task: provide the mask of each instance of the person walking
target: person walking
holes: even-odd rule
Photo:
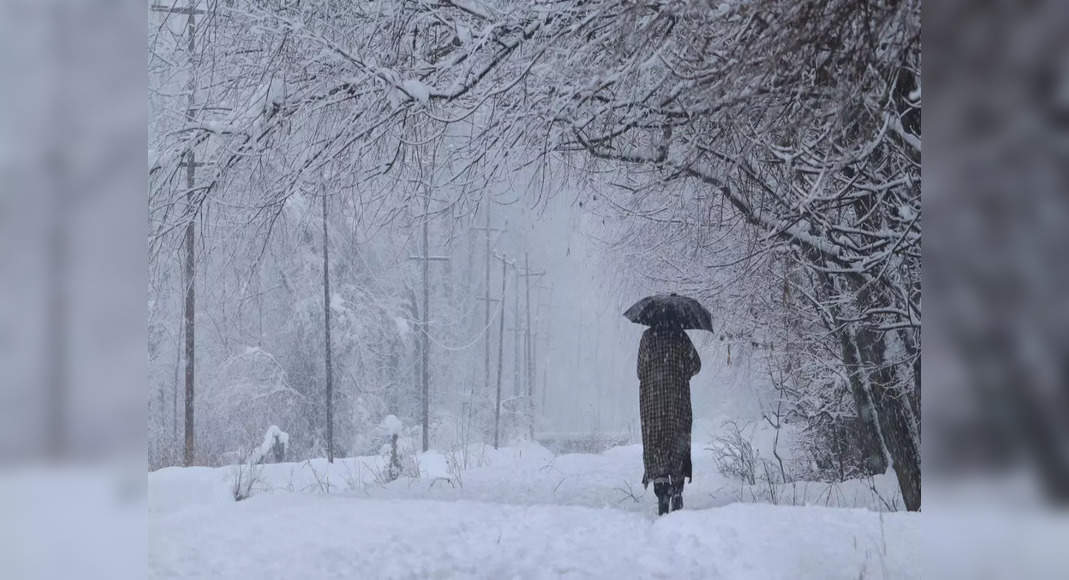
[[[685,477],[692,479],[691,445],[692,413],[689,380],[701,370],[701,362],[693,343],[678,324],[660,323],[646,330],[641,339],[638,358],[638,377],[640,381],[640,409],[644,468],[643,485],[647,487],[652,480],[657,498],[659,515],[683,508],[682,495]]]
[[[691,298],[670,294],[653,296],[641,300],[624,313],[631,321],[651,326],[642,335],[638,351],[637,366],[644,469],[642,483],[646,489],[651,481],[658,500],[659,516],[683,508],[682,494],[685,480],[693,478],[691,455],[691,434],[693,418],[689,382],[701,369],[701,360],[692,342],[684,330],[688,328],[711,330],[711,318],[707,310]]]

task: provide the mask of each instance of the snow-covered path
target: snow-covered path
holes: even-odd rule
[[[920,531],[917,515],[819,506],[796,507],[733,503],[739,496],[739,484],[719,475],[706,454],[695,455],[695,485],[687,487],[685,511],[656,518],[653,494],[640,486],[641,446],[618,447],[599,454],[555,455],[536,445],[496,450],[481,448],[469,454],[469,466],[454,483],[428,478],[404,478],[383,486],[373,479],[382,462],[373,457],[264,466],[252,498],[235,503],[231,496],[234,468],[170,468],[149,475],[149,571],[152,578],[412,578],[435,577],[521,578],[859,578],[904,578],[920,576],[915,552]],[[827,496],[828,487],[815,483],[803,496],[783,501],[802,504]],[[852,496],[864,488],[832,489],[837,503],[872,501]]]
[[[686,511],[656,518],[653,493],[640,487],[641,446],[631,445],[597,454],[554,455],[536,444],[497,451],[483,448],[471,453],[459,482],[404,478],[386,485],[374,483],[374,473],[383,466],[377,457],[263,466],[262,482],[247,501],[235,502],[231,496],[234,468],[171,468],[149,474],[149,566],[151,578],[856,578],[907,578],[919,576],[914,551],[918,532],[916,516],[819,506],[783,506],[731,503],[739,494],[738,485],[717,474],[707,455],[695,455],[698,478],[686,491]]]
[[[466,501],[388,500],[286,493],[261,496],[225,506],[204,506],[150,519],[149,570],[153,578],[437,578],[460,577],[499,578],[820,578],[920,577],[913,553],[918,531],[916,518],[901,514],[879,514],[862,510],[737,504],[708,510],[686,510],[662,517],[607,508],[549,505],[513,505]]]

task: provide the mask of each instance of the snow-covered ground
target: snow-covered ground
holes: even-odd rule
[[[253,498],[237,504],[156,514],[150,519],[149,560],[151,578],[432,578],[455,577],[506,578],[821,578],[920,577],[919,563],[913,559],[919,523],[907,515],[880,515],[872,512],[831,508],[797,508],[740,504],[705,510],[688,510],[662,517],[614,509],[567,505],[524,505],[469,501],[374,499],[343,495],[322,496],[286,493]]]
[[[429,577],[536,578],[657,578],[904,578],[921,576],[916,555],[921,522],[918,515],[822,505],[881,505],[866,482],[788,486],[777,495],[785,505],[738,503],[757,494],[718,474],[706,454],[695,454],[695,482],[685,493],[686,510],[657,518],[654,495],[641,487],[641,446],[616,447],[600,454],[554,455],[538,445],[496,449],[473,447],[467,455],[468,468],[441,473],[442,456],[433,454],[420,460],[439,472],[380,484],[383,461],[377,457],[341,459],[329,466],[323,460],[261,466],[251,498],[235,503],[232,493],[237,468],[169,468],[149,474],[149,573],[154,578],[205,577],[238,578],[406,578]],[[450,467],[464,460],[461,454],[444,456]],[[888,481],[876,480],[876,488],[889,495]]]

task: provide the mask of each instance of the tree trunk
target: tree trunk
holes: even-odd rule
[[[917,424],[917,436],[920,437],[921,414],[921,363],[920,346],[915,338],[919,336],[919,331],[907,330],[903,329],[899,333],[906,353],[907,359],[912,359],[910,371],[912,372],[913,388],[910,394],[910,402]]]
[[[907,510],[919,512],[921,505],[921,475],[919,439],[915,431],[916,423],[909,406],[908,393],[903,393],[899,386],[898,370],[892,361],[886,361],[884,337],[876,330],[860,328],[854,338],[862,365],[860,376],[867,378],[865,385],[868,389],[877,415],[883,442],[890,456]]]
[[[830,329],[835,331],[838,336],[843,363],[848,379],[848,383],[858,418],[857,445],[861,453],[863,470],[867,475],[884,474],[889,464],[881,439],[878,414],[869,390],[865,388],[866,378],[865,371],[857,351],[851,326],[840,322],[841,313],[833,298],[838,294],[835,282],[828,274],[819,274],[819,284],[816,289],[821,298],[829,302],[829,310],[834,320],[826,321]],[[811,259],[819,260],[820,256],[810,255]]]
[[[866,474],[872,475],[884,473],[889,465],[881,444],[877,411],[869,391],[864,385],[865,381],[864,370],[861,366],[854,343],[847,328],[839,332],[842,356],[849,380],[849,386],[855,405],[859,423],[857,444],[861,452],[863,465]]]

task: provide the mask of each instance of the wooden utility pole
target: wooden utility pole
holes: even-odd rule
[[[432,187],[429,183],[423,199],[422,250],[422,256],[410,256],[409,259],[422,261],[421,268],[423,291],[421,321],[422,330],[421,335],[421,383],[422,427],[422,450],[426,452],[429,448],[429,334],[430,308],[429,267],[430,261],[449,261],[448,256],[429,256],[429,221],[430,217],[429,206]]]
[[[491,296],[490,291],[491,280],[490,279],[492,254],[491,247],[491,237],[494,232],[503,232],[502,228],[493,228],[491,217],[492,201],[486,200],[485,227],[473,227],[473,231],[482,231],[485,240],[484,295],[476,299],[484,302],[484,323],[482,331],[484,335],[484,393],[488,393],[490,388],[490,369],[491,359],[490,355],[491,343],[490,324],[491,304],[500,300]],[[473,382],[471,388],[467,413],[467,422],[469,430],[471,426],[475,395],[475,387]]]
[[[329,264],[329,241],[327,223],[327,198],[324,184],[321,191],[322,209],[323,259],[323,277],[325,336],[326,397],[326,425],[327,455],[328,463],[333,463],[334,456],[333,435],[333,392],[332,369],[332,355],[330,297]]]
[[[422,430],[422,451],[427,452],[429,448],[429,326],[430,314],[429,291],[429,212],[430,190],[429,186],[424,196],[422,239],[422,283],[423,287],[422,318],[421,378]]]
[[[543,368],[542,375],[542,380],[541,403],[539,408],[544,412],[547,407],[548,375],[547,369]],[[539,300],[539,312],[549,312],[552,301],[552,286],[540,285],[536,288],[548,291],[549,297],[545,302]],[[550,344],[549,337],[549,329],[546,328],[542,337],[541,337],[543,344]],[[532,334],[536,345],[538,344],[539,338],[539,334],[536,329]],[[543,293],[544,298],[547,293]]]
[[[491,251],[490,242],[491,230],[491,214],[492,204],[487,202],[485,217],[486,221],[485,230],[485,281],[484,290],[485,294],[484,299],[485,313],[484,317],[485,333],[484,384],[485,390],[489,390],[489,381],[490,373],[489,369],[490,359],[490,334],[489,330],[490,318],[490,313]]]
[[[485,240],[485,269],[484,296],[478,299],[484,301],[484,330],[485,334],[484,345],[484,387],[487,392],[490,386],[490,351],[491,345],[489,328],[490,324],[491,302],[498,301],[490,296],[490,281],[492,255],[491,246],[491,238],[492,232],[502,232],[503,228],[494,228],[491,224],[491,214],[492,202],[487,201],[485,216],[485,227],[472,229],[484,232]]]
[[[186,250],[184,274],[184,279],[186,287],[184,320],[185,324],[185,354],[186,358],[185,377],[185,428],[184,465],[189,466],[193,464],[195,455],[194,406],[195,384],[195,295],[194,216],[190,216],[185,233],[185,246]],[[187,121],[193,122],[195,100],[195,76],[193,70],[193,65],[195,46],[195,25],[194,0],[190,0],[187,19],[188,43],[190,70]],[[195,156],[191,145],[187,152],[186,172],[187,200],[192,204],[195,179]]]
[[[186,250],[183,279],[185,287],[184,322],[185,344],[184,454],[184,466],[193,466],[195,445],[194,438],[195,355],[195,285],[194,266],[195,262],[194,249],[194,219],[191,215],[185,231],[185,246]],[[194,155],[191,149],[187,155],[187,186],[191,191],[194,181]]]
[[[521,348],[522,342],[521,335],[524,331],[520,324],[519,306],[520,302],[519,297],[519,269],[515,268],[516,282],[514,286],[513,315],[513,326],[510,330],[513,334],[514,353],[513,368],[513,397],[519,397],[522,393],[521,374],[520,370],[523,363],[522,359],[523,355]]]
[[[45,366],[45,387],[47,395],[48,419],[45,423],[46,451],[51,459],[60,460],[66,457],[68,450],[67,410],[69,398],[69,334],[70,318],[68,309],[70,282],[70,207],[66,206],[73,183],[70,177],[70,160],[63,145],[65,136],[52,132],[45,155],[49,166],[48,214],[49,218],[47,242],[47,305],[45,309],[45,351],[51,354]],[[72,58],[73,23],[65,10],[55,13],[56,25],[52,44],[56,59],[62,63]],[[72,112],[65,102],[68,76],[60,69],[55,82],[58,86],[49,93],[57,97],[51,99],[49,113],[56,127],[67,127]],[[159,393],[160,417],[164,418],[165,393],[162,384]]]
[[[527,362],[527,390],[526,394],[529,420],[529,437],[533,441],[535,424],[534,417],[534,395],[533,391],[534,381],[534,362],[532,354],[531,325],[530,280],[531,276],[542,276],[546,272],[531,272],[529,264],[529,253],[525,251],[524,273],[526,298],[525,303],[526,309],[525,354]]]
[[[191,466],[195,460],[194,417],[195,371],[195,256],[194,252],[195,232],[194,228],[195,212],[191,212],[184,234],[185,257],[183,269],[183,281],[185,296],[183,317],[185,342],[185,358],[184,447],[183,462],[185,466]],[[161,5],[152,5],[151,9],[156,12],[187,15],[186,25],[188,37],[189,71],[186,120],[191,125],[196,113],[195,94],[196,85],[194,70],[195,39],[196,31],[196,15],[205,13],[195,7],[197,0],[190,0],[185,8]],[[192,209],[194,201],[195,168],[197,164],[192,146],[185,153],[185,158],[181,165],[186,169],[187,202]]]
[[[504,302],[506,287],[507,273],[506,269],[508,262],[504,255],[498,257],[502,262],[501,301],[499,311],[499,344],[497,376],[495,414],[494,437],[494,448],[498,450],[500,439],[501,388],[501,384],[503,365],[503,347],[504,325]]]

